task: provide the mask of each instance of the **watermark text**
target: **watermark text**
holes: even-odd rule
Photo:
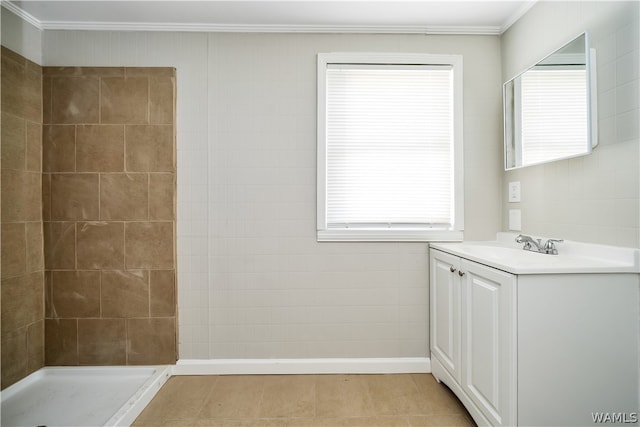
[[[591,413],[593,424],[638,424],[638,412],[593,412]]]

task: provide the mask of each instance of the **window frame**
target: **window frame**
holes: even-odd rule
[[[463,161],[463,76],[461,55],[444,55],[412,53],[362,53],[341,52],[337,53],[319,53],[317,57],[317,241],[352,241],[401,242],[463,241],[464,221],[464,184]],[[418,227],[410,229],[402,228],[328,228],[327,223],[327,162],[326,119],[327,115],[326,94],[326,71],[329,64],[416,65],[451,65],[453,76],[453,195],[454,212],[453,225],[449,228],[436,228]]]

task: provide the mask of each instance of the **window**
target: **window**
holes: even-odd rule
[[[318,55],[318,158],[317,229],[319,241],[410,241],[461,240],[463,228],[462,153],[462,60],[460,56],[409,54],[360,54],[335,53]]]

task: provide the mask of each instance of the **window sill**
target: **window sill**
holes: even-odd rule
[[[317,242],[457,242],[463,240],[463,231],[443,230],[359,230],[352,229],[348,230],[317,230]]]

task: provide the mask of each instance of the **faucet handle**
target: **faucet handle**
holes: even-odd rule
[[[558,252],[555,243],[561,243],[565,240],[561,239],[548,239],[546,243],[544,245],[544,249],[547,254],[552,254],[556,255]]]

